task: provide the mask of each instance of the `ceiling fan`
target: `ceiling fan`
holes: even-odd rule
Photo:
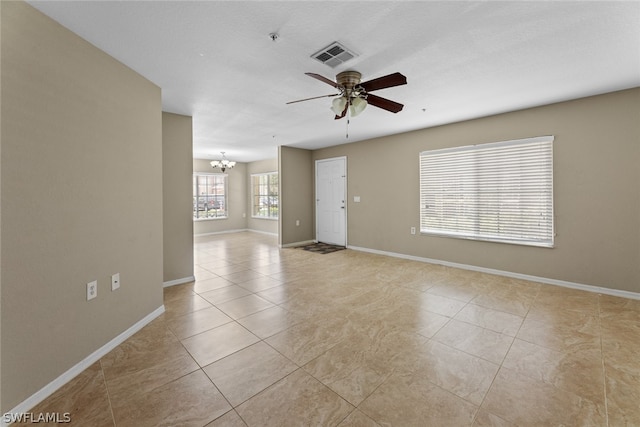
[[[314,97],[288,102],[290,104],[315,99],[329,97],[337,97],[332,102],[332,111],[336,114],[334,119],[338,120],[346,116],[347,112],[354,117],[361,113],[366,107],[369,104],[396,114],[403,109],[403,104],[398,103],[372,94],[370,92],[391,87],[407,84],[406,77],[398,72],[374,79],[361,83],[361,73],[356,71],[345,71],[337,74],[335,82],[318,74],[312,73],[305,73],[306,75],[328,84],[339,90],[339,93]]]

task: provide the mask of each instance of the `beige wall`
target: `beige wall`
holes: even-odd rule
[[[315,204],[313,181],[314,169],[311,150],[282,146],[279,149],[279,172],[280,194],[279,243],[283,246],[309,241],[315,239],[314,208]],[[300,220],[300,225],[296,227],[296,220]]]
[[[162,153],[161,94],[159,88],[23,2],[1,2],[2,141],[1,177],[2,185],[1,225],[2,317],[2,412],[8,411],[150,313],[162,306],[163,257],[162,226]],[[86,283],[98,279],[98,297],[86,302]],[[117,272],[121,273],[121,288],[113,293],[110,289],[110,275]]]
[[[247,218],[250,213],[247,209],[247,199],[246,195],[247,181],[247,165],[244,163],[237,163],[235,167],[224,172],[228,175],[228,193],[227,197],[228,209],[228,218],[222,219],[202,220],[194,221],[194,235],[212,233],[216,233],[235,230],[243,230],[247,228]],[[197,159],[193,159],[193,172],[220,173],[220,170],[214,170],[210,164],[211,160]]]
[[[252,218],[252,188],[251,175],[255,174],[271,172],[278,172],[278,158],[247,163],[247,228],[251,230],[273,234],[278,234],[278,220],[271,219],[257,218]]]
[[[348,157],[348,245],[470,265],[640,293],[640,136],[640,89],[629,90],[407,133],[313,151],[313,160],[342,156]],[[424,150],[554,134],[554,197],[556,229],[556,247],[552,249],[473,241],[410,234],[410,227],[419,227],[419,178],[418,156]],[[355,195],[361,196],[361,203],[352,202]],[[301,171],[301,179],[307,179],[307,171]]]
[[[2,377],[2,343],[1,322],[0,325],[0,384]],[[2,142],[2,115],[0,112],[0,159],[2,159],[2,154],[1,150]],[[1,191],[2,185],[2,178],[1,180],[2,173],[1,160],[0,163],[0,200],[2,196]],[[2,294],[2,281],[1,266],[0,269],[0,298]],[[2,246],[1,231],[1,225],[0,227],[0,261],[2,258],[2,254],[1,250]],[[1,83],[0,86],[0,111],[2,111],[2,94]],[[0,385],[0,412],[2,409],[2,388]],[[0,29],[0,48],[2,45],[2,32]],[[0,7],[0,24],[2,21],[2,7]],[[2,312],[1,308],[2,304],[0,304],[0,322],[2,318]],[[0,68],[0,83],[2,80],[2,76],[1,65]],[[1,208],[0,209],[0,225],[2,223]],[[0,62],[1,64],[1,57]],[[1,47],[0,50],[1,53]]]
[[[192,183],[192,117],[174,114],[164,112],[162,116],[163,200],[163,224],[164,274],[163,278],[164,282],[187,280],[193,277],[193,238],[192,197],[191,193]]]

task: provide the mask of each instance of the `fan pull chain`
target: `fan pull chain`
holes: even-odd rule
[[[349,132],[350,114],[350,107],[349,109],[351,102],[350,98],[347,105],[346,116],[347,119],[346,124],[346,139],[350,138],[349,137]]]

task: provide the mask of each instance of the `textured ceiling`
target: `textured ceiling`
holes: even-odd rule
[[[640,86],[640,2],[550,2],[314,1],[71,1],[28,1],[33,6],[161,87],[163,110],[193,116],[194,158],[218,158],[221,150],[233,161],[251,161],[276,157],[278,144],[314,149],[607,92]],[[405,104],[405,109],[396,115],[371,106],[350,122],[348,140],[346,136],[346,120],[333,121],[329,97],[285,106],[286,101],[333,93],[334,89],[303,74],[310,71],[334,79],[336,73],[349,69],[361,71],[364,81],[398,71],[407,77],[408,85],[380,90],[376,94]],[[360,56],[332,70],[309,56],[336,40],[354,51]],[[275,32],[280,36],[275,42],[268,35]]]

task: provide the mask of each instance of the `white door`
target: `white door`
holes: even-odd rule
[[[346,247],[346,158],[336,158],[334,159],[320,160],[316,161],[316,218],[317,240],[320,242],[334,244]]]

